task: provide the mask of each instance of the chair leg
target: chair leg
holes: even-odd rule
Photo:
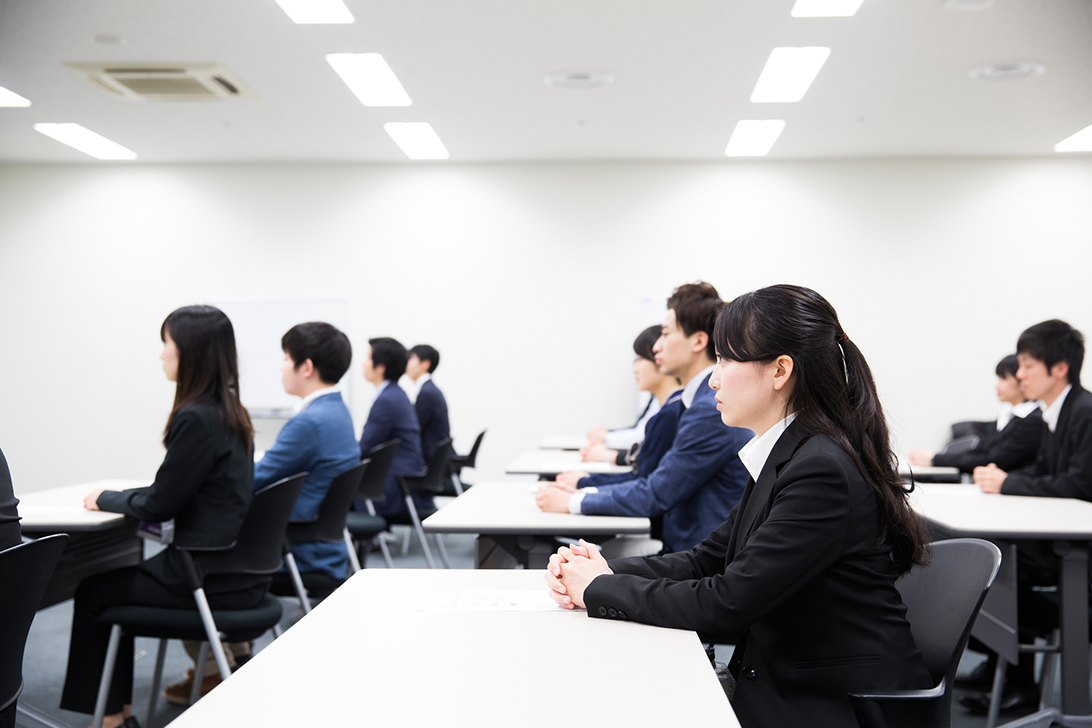
[[[463,495],[463,487],[460,479],[458,475],[452,472],[452,482],[457,495]]]
[[[403,537],[401,548],[401,556],[406,557],[408,554],[411,538],[411,531],[407,529]]]
[[[384,537],[385,533],[381,533],[377,536],[379,544],[385,562],[388,569],[393,569],[394,567],[393,563],[386,540]]]
[[[222,679],[225,680],[230,676],[231,672],[223,647],[218,629],[217,630],[203,587],[194,591],[195,600],[204,625],[209,642],[217,663]]]
[[[311,605],[293,554],[289,550],[284,556],[284,561],[290,574],[304,614],[309,614],[311,610]]]
[[[150,728],[154,717],[165,660],[168,640],[164,638],[159,640],[156,662],[148,708],[145,724],[146,728]]]
[[[451,567],[441,533],[435,533],[434,538],[436,542],[441,559],[446,569],[450,569]]]
[[[113,674],[115,668],[122,630],[121,625],[113,624],[111,630],[106,657],[104,662],[102,674],[92,722],[92,728],[102,728],[103,721],[105,714],[106,704]],[[133,659],[130,654],[129,659]]]
[[[352,575],[360,571],[362,567],[350,534],[346,528],[343,533],[344,540],[346,545]]]
[[[1002,658],[998,656],[993,683],[993,687],[987,717],[986,728],[994,728],[997,723],[1005,680],[1005,675],[1008,663]]]
[[[432,557],[431,552],[413,501],[410,495],[406,495],[405,499],[413,524],[414,529],[417,534],[423,549],[427,564],[431,569],[435,569],[436,567]]]
[[[205,672],[210,646],[210,642],[204,641],[200,647],[198,656],[195,664],[190,696],[189,705],[193,705],[201,698],[201,690],[205,676]]]
[[[279,623],[274,625],[272,629],[275,638],[279,637],[283,634],[283,630]]]

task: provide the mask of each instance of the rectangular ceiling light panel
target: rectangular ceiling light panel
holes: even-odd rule
[[[76,123],[36,123],[32,127],[37,131],[58,141],[100,160],[133,160],[137,158],[137,154],[126,148]]]
[[[725,152],[726,156],[735,157],[755,157],[766,156],[778,138],[785,126],[785,120],[741,120],[736,125]]]
[[[864,0],[797,0],[791,13],[792,17],[849,17],[854,15]]]
[[[388,107],[411,106],[412,101],[382,56],[377,53],[337,53],[325,56],[329,63],[358,98],[367,107]]]
[[[31,102],[27,99],[3,87],[0,87],[0,107],[27,107],[31,106]]]
[[[353,24],[355,19],[342,0],[275,0],[295,24]]]
[[[392,122],[384,124],[384,128],[396,143],[409,158],[415,160],[448,159],[450,155],[429,123],[423,122]]]
[[[808,47],[798,48],[780,47],[773,50],[761,74],[751,97],[751,101],[755,103],[799,102],[805,94],[830,54],[830,49],[825,47]]]
[[[1092,152],[1092,126],[1088,126],[1062,141],[1054,146],[1055,152]]]

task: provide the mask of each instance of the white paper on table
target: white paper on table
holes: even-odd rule
[[[528,612],[561,612],[586,610],[567,610],[562,608],[551,599],[544,588],[535,590],[481,590],[477,591],[463,590],[431,591],[426,593],[420,603],[418,609],[423,612],[511,611]]]

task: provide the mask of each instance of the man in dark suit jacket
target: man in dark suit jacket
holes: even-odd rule
[[[18,501],[14,495],[11,477],[3,452],[0,450],[0,550],[2,550],[21,543],[21,533],[19,523],[20,518],[17,509]]]
[[[411,396],[421,430],[421,444],[423,456],[426,463],[430,461],[439,442],[450,437],[450,427],[446,399],[431,378],[439,364],[439,352],[430,345],[417,345],[409,350],[409,356],[406,368],[406,374],[414,383],[416,387],[415,397]]]
[[[377,512],[384,516],[406,513],[406,506],[396,479],[398,475],[422,475],[427,468],[421,451],[421,430],[413,407],[407,395],[396,383],[405,370],[408,357],[405,347],[395,339],[383,337],[369,340],[370,348],[364,366],[364,378],[378,388],[359,442],[362,457],[367,457],[369,451],[376,446],[394,439],[402,441],[394,455],[385,483],[386,500],[375,504]],[[435,510],[432,494],[414,492],[413,499],[418,512]]]

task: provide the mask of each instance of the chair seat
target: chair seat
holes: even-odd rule
[[[207,637],[199,612],[195,609],[175,609],[156,607],[127,605],[108,608],[99,618],[99,622],[121,625],[126,632],[134,636],[205,641]],[[282,605],[274,595],[266,594],[261,602],[254,608],[238,610],[213,610],[212,615],[218,629],[230,641],[244,641],[256,639],[279,622],[282,615]]]
[[[346,527],[351,535],[356,539],[368,539],[388,529],[387,520],[382,516],[370,514],[366,512],[350,511],[347,516]]]
[[[412,526],[413,522],[408,510],[394,514],[385,516],[386,520],[389,525],[397,525]],[[429,517],[437,512],[438,508],[418,508],[418,516],[422,522]]]
[[[317,604],[323,600],[344,583],[345,579],[336,579],[324,573],[318,572],[301,572],[301,579],[311,602]],[[279,573],[274,575],[270,588],[270,593],[281,597],[298,598],[295,587],[290,575],[286,573]]]

